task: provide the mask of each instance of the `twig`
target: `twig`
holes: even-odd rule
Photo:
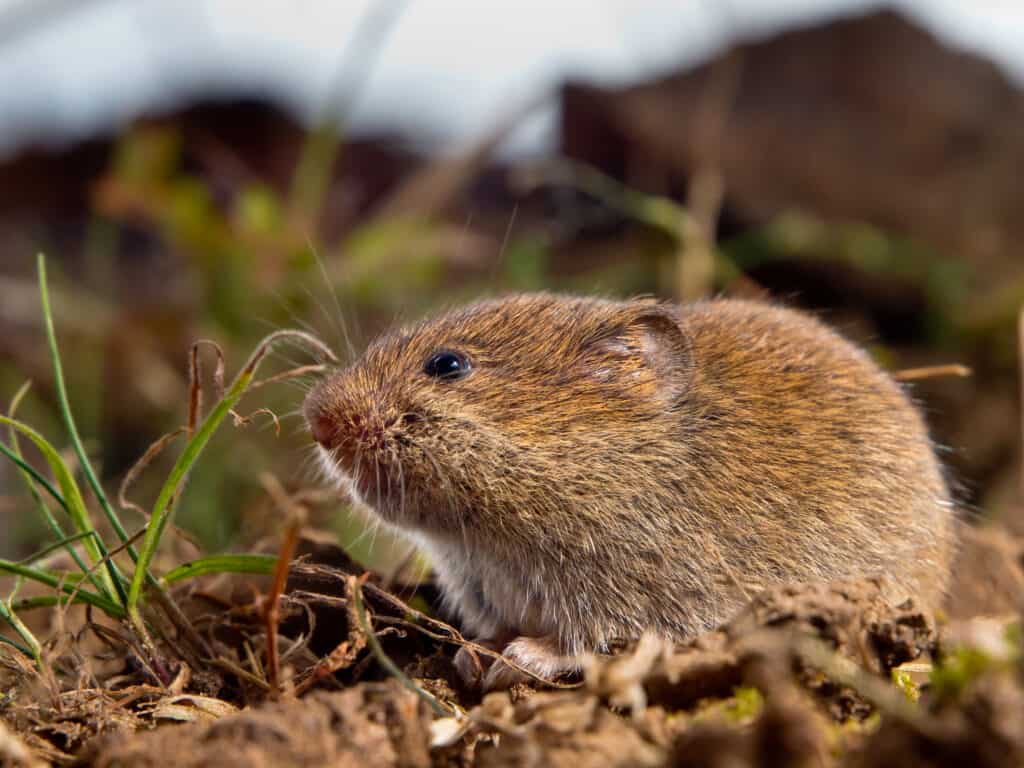
[[[346,611],[348,616],[349,630],[349,637],[340,643],[331,653],[316,664],[306,679],[296,686],[295,692],[297,696],[301,695],[322,679],[350,666],[367,645],[367,634],[364,630],[356,609],[355,593],[358,587],[354,576],[346,579]]]
[[[372,651],[380,664],[405,687],[415,693],[428,704],[435,713],[443,718],[456,714],[452,709],[416,683],[404,673],[384,651],[378,639],[374,633],[370,620],[362,599],[361,589],[369,573],[358,577],[352,576],[348,577],[353,583],[352,597],[358,619]]]
[[[811,636],[795,636],[791,638],[793,651],[809,665],[819,670],[830,680],[849,687],[869,700],[884,714],[898,718],[919,729],[924,730],[928,724],[918,707],[913,704],[895,687],[884,680],[866,672],[853,661],[839,655],[822,641]]]
[[[698,103],[694,129],[694,142],[697,160],[687,189],[686,214],[682,218],[677,259],[677,294],[681,301],[697,300],[709,294],[713,285],[716,258],[715,235],[725,193],[725,178],[722,168],[722,149],[726,124],[734,105],[743,67],[742,54],[734,50],[713,66]]]
[[[118,494],[118,504],[123,509],[134,511],[145,520],[149,520],[149,514],[143,508],[127,499],[127,493],[138,477],[164,449],[167,445],[183,433],[190,431],[186,428],[180,427],[179,428],[161,437],[150,445],[142,456],[136,461],[125,475],[119,487]]]
[[[192,623],[173,599],[158,585],[150,591],[154,598],[170,621],[192,644],[198,648],[200,653],[208,658],[212,656],[213,652],[210,646],[194,627]]]
[[[236,428],[248,426],[256,415],[269,415],[275,427],[276,436],[280,436],[281,426],[278,416],[268,408],[259,408],[245,417],[233,409],[229,412],[233,419],[233,423]]]
[[[961,364],[946,364],[905,369],[893,373],[893,378],[902,382],[949,376],[954,376],[963,378],[971,376],[973,372],[969,367]]]
[[[214,350],[217,360],[213,377],[214,395],[215,401],[221,399],[224,393],[225,361],[223,350],[217,342],[207,339],[201,339],[192,344],[190,351],[189,412],[188,423],[188,431],[190,438],[202,416],[202,386],[201,381],[202,365],[199,351],[201,347],[208,346]]]
[[[570,690],[580,687],[581,683],[565,683],[548,680],[504,657],[499,652],[464,638],[456,628],[413,608],[399,598],[375,584],[367,582],[362,587],[370,601],[384,603],[388,610],[404,618],[398,619],[384,614],[374,617],[383,623],[398,624],[403,623],[407,626],[414,627],[423,635],[459,647],[465,647],[494,660],[499,660],[529,679],[551,688]],[[302,575],[310,575],[310,570],[304,568],[300,562],[292,571]],[[332,597],[332,605],[343,599]],[[324,597],[315,593],[307,593],[313,597]]]
[[[277,478],[269,473],[262,473],[261,484],[277,505],[289,518],[280,549],[271,587],[264,605],[264,618],[267,636],[267,655],[268,679],[272,696],[276,698],[280,695],[280,661],[278,643],[278,631],[280,619],[280,598],[285,589],[290,566],[296,549],[300,530],[305,521],[307,513],[305,508],[291,500]]]
[[[247,681],[265,692],[272,692],[270,685],[264,680],[235,663],[222,657],[218,657],[211,660],[212,664],[228,671],[237,676],[239,679]]]
[[[326,372],[328,366],[321,364],[311,364],[294,368],[268,377],[254,382],[249,387],[250,391],[267,385],[309,374]]]
[[[200,382],[201,372],[201,362],[198,355],[199,342],[193,344],[190,350],[190,366],[188,423],[187,431],[190,438],[193,435],[202,411],[202,390]]]
[[[450,625],[412,608],[399,598],[371,583],[367,583],[362,587],[373,597],[387,603],[404,617],[403,621],[410,626],[415,626],[423,635],[461,647],[465,647],[479,654],[495,660],[500,660],[508,666],[533,681],[552,688],[569,690],[581,687],[581,683],[567,683],[549,680],[503,656],[500,652],[464,638],[459,631]],[[397,624],[399,620],[381,616],[380,621]],[[426,624],[439,631],[435,634],[416,624]]]

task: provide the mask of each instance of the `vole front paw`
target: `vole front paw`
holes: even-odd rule
[[[505,659],[545,680],[550,680],[560,674],[579,669],[579,659],[572,656],[566,656],[561,653],[556,638],[549,636],[543,637],[519,637],[506,645],[503,651],[502,658],[493,662],[487,672],[483,682],[483,692],[506,689],[517,683],[527,680],[527,676],[509,664],[505,664]]]
[[[461,646],[454,657],[454,664],[460,679],[467,688],[474,689],[480,688],[494,660],[491,656],[478,653],[474,650],[466,646]],[[474,644],[496,651],[501,651],[508,642],[507,638],[477,638],[473,640]]]

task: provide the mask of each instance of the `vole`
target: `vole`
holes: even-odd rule
[[[757,590],[771,584],[885,574],[897,599],[910,593],[934,604],[943,592],[953,545],[954,506],[922,418],[902,388],[863,351],[811,316],[767,303],[717,299],[680,307],[648,300],[619,301],[539,293],[483,301],[395,331],[374,341],[359,360],[323,379],[306,398],[304,413],[328,471],[385,522],[406,532],[431,558],[445,601],[472,635],[538,675],[551,676],[578,667],[581,655],[648,632],[681,641],[727,620]],[[498,662],[487,672],[486,688],[508,683],[510,669]],[[471,657],[460,651],[459,668],[471,676]]]

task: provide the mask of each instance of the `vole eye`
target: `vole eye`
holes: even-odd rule
[[[433,354],[427,359],[423,371],[429,376],[444,380],[452,380],[460,378],[468,374],[471,368],[469,360],[461,353],[450,351],[440,351]]]

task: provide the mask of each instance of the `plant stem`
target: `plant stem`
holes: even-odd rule
[[[169,584],[202,575],[214,573],[233,573],[270,574],[274,572],[278,559],[277,555],[249,554],[226,554],[200,558],[183,564],[164,574],[161,583]]]
[[[107,552],[100,537],[96,535],[79,489],[67,466],[55,448],[35,430],[21,422],[0,415],[0,424],[4,424],[16,430],[31,440],[42,453],[57,479],[66,502],[69,515],[78,532],[94,534],[84,539],[84,546],[94,565],[107,558]],[[119,595],[120,591],[116,588],[120,574],[107,568],[100,571],[100,578],[103,583],[97,587],[102,592],[112,597]]]
[[[5,601],[0,600],[0,616],[13,628],[26,644],[26,647],[0,635],[0,640],[5,641],[26,655],[34,659],[37,665],[42,667],[42,647],[31,631],[27,628],[17,615],[13,612]]]
[[[67,512],[67,505],[56,489],[32,467],[25,462],[19,446],[17,429],[10,427],[11,449],[0,443],[0,450],[18,466],[35,505],[52,532],[59,539],[58,546],[64,546],[70,556],[84,573],[89,573],[89,568],[72,545],[74,541],[85,536],[88,532],[81,533],[74,537],[68,538],[57,520],[53,515],[36,487],[36,483],[40,483],[63,507]],[[26,381],[12,399],[8,409],[9,418],[14,418],[19,404],[29,389],[30,383]],[[103,591],[104,587],[98,581],[94,574],[90,574],[90,579],[98,590]]]
[[[92,467],[81,440],[70,408],[50,305],[44,254],[39,253],[37,257],[37,265],[40,295],[46,332],[54,373],[54,382],[61,413],[70,439],[83,471],[105,515],[122,542],[128,541],[128,535],[110,504]],[[126,600],[123,584],[124,580],[113,560],[108,560],[107,565],[113,584],[123,604]],[[128,550],[133,559],[137,557],[133,547],[129,545]]]
[[[47,479],[40,474],[37,470],[26,462],[18,453],[14,451],[5,444],[0,441],[0,454],[2,454],[14,463],[21,471],[35,482],[41,486],[67,511],[67,505],[63,498]]]
[[[356,614],[371,650],[381,665],[405,687],[416,694],[425,701],[437,715],[444,717],[454,714],[451,709],[408,677],[385,652],[373,629],[362,598],[361,584],[357,582],[352,594]]]

